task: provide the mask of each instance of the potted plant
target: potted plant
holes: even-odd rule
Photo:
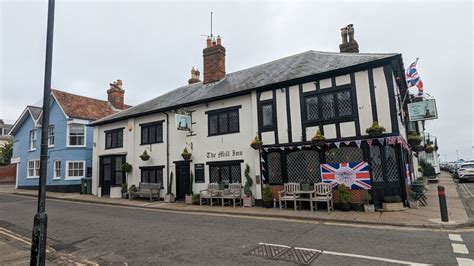
[[[173,172],[171,172],[170,175],[170,180],[168,184],[167,185],[167,192],[164,198],[164,202],[169,203],[170,203],[175,201],[175,197],[173,193],[171,192],[172,188],[173,178]]]
[[[123,184],[122,182],[121,194],[122,192],[122,197],[123,199],[127,199],[128,197],[128,186],[126,182],[124,182]]]
[[[320,131],[319,129],[318,129],[315,135],[315,136],[312,137],[311,141],[317,146],[323,146],[325,143],[326,138],[325,137]]]
[[[189,184],[186,195],[185,196],[185,200],[187,204],[192,204],[193,202],[193,185],[194,177],[192,172],[191,171],[190,176]]]
[[[139,157],[144,161],[148,161],[150,157],[145,149],[144,151]]]
[[[250,207],[254,206],[255,202],[255,200],[252,194],[252,190],[251,189],[253,182],[252,178],[250,176],[250,168],[248,164],[246,164],[246,166],[244,174],[246,178],[246,182],[244,186],[244,191],[245,197],[243,197],[243,203],[244,207]]]
[[[412,151],[417,152],[423,151],[424,147],[420,145],[416,145],[418,146],[412,146]]]
[[[375,207],[373,203],[372,204],[372,199],[371,195],[368,190],[365,197],[364,207],[364,211],[367,212],[373,212],[375,211]]]
[[[350,196],[349,192],[347,188],[344,184],[339,184],[338,189],[340,201],[340,207],[342,211],[350,211],[351,207],[350,200]]]
[[[387,196],[383,197],[383,203],[382,201],[383,210],[386,211],[397,211],[402,210],[404,209],[401,197],[397,195],[395,196]]]
[[[437,139],[435,139],[434,148],[435,151],[438,151],[439,148],[437,143]]]
[[[424,151],[427,153],[433,153],[433,152],[435,149],[433,145],[431,144],[429,144],[424,147]]]
[[[184,160],[190,160],[190,159],[192,155],[192,154],[188,152],[187,148],[186,147],[183,149],[183,153],[182,151],[181,155]]]
[[[421,144],[422,139],[421,135],[417,132],[410,132],[408,135],[408,143],[413,147],[417,146]]]
[[[308,179],[306,178],[301,184],[301,190],[304,191],[309,191],[310,189],[310,183]]]
[[[409,207],[414,209],[418,209],[419,206],[418,201],[415,196],[416,195],[414,191],[410,188],[409,191],[409,200],[408,198],[409,203]]]
[[[258,135],[258,133],[251,142],[250,146],[254,149],[257,150],[261,148],[263,144],[263,143],[260,139]]]
[[[366,133],[370,136],[377,137],[382,135],[386,130],[382,125],[381,127],[377,121],[374,121],[370,127],[366,129]]]
[[[272,208],[273,196],[271,188],[268,184],[264,189],[262,193],[262,198],[264,203],[264,207],[267,208]]]

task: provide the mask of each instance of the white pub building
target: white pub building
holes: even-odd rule
[[[171,189],[177,200],[183,200],[189,184],[189,174],[193,174],[193,191],[196,195],[210,183],[221,182],[229,183],[238,182],[245,184],[244,169],[248,163],[253,183],[252,190],[258,204],[262,197],[262,188],[264,183],[271,185],[275,191],[288,182],[321,182],[320,164],[343,162],[368,162],[372,185],[371,193],[377,207],[385,196],[400,196],[405,202],[407,197],[407,171],[412,169],[409,147],[406,143],[406,127],[407,119],[401,99],[407,90],[401,54],[360,53],[351,28],[348,36],[344,34],[340,53],[308,51],[231,73],[225,71],[226,50],[222,44],[220,37],[207,39],[207,45],[203,52],[203,81],[199,80],[199,71],[193,71],[188,84],[148,101],[94,122],[93,173],[93,194],[105,195],[110,193],[111,187],[119,186],[126,180],[121,165],[126,162],[132,165],[133,169],[128,175],[128,186],[138,186],[140,182],[161,183],[163,188],[161,195],[165,195],[171,173],[173,174]],[[376,121],[387,130],[377,137],[369,136],[366,131]],[[324,146],[316,146],[311,140],[318,130],[327,138]],[[250,143],[257,134],[263,142],[262,148],[256,150],[250,147]],[[363,195],[356,190],[351,190],[351,202],[361,202]],[[186,161],[181,155],[185,147],[192,156]],[[150,157],[145,161],[139,156],[146,152]]]

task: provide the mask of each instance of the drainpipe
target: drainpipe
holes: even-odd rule
[[[170,168],[169,159],[169,117],[167,112],[164,112],[164,113],[166,116],[166,148],[167,164],[166,168],[167,172],[167,188],[169,185],[169,181],[170,183],[169,176],[169,166]],[[170,192],[171,194],[171,191]]]

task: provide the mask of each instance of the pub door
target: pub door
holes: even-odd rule
[[[112,155],[100,157],[100,177],[99,182],[101,189],[102,195],[110,195],[110,186],[121,186],[122,182],[126,182],[125,178],[126,178],[125,174],[122,170],[122,164],[125,163],[125,155]]]
[[[188,161],[182,161],[180,162],[176,162],[176,200],[184,200],[185,198],[186,193],[188,193],[189,184],[190,180],[190,162]]]

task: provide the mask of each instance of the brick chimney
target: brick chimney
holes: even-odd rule
[[[359,53],[359,47],[357,42],[354,38],[354,29],[353,24],[349,24],[348,26],[341,28],[341,34],[342,42],[339,46],[340,52],[343,53]]]
[[[210,37],[207,38],[207,47],[203,51],[203,64],[204,74],[203,83],[205,84],[209,83],[216,82],[224,78],[226,73],[225,70],[225,55],[226,49],[222,46],[221,41],[221,37],[217,36],[215,40]]]
[[[189,84],[197,83],[200,82],[200,73],[198,69],[196,69],[195,71],[194,66],[191,71],[191,77],[188,81]]]
[[[124,91],[122,88],[123,82],[119,78],[118,80],[113,82],[109,84],[111,89],[107,90],[108,98],[109,103],[116,109],[123,110],[125,109],[124,98],[125,89]]]

